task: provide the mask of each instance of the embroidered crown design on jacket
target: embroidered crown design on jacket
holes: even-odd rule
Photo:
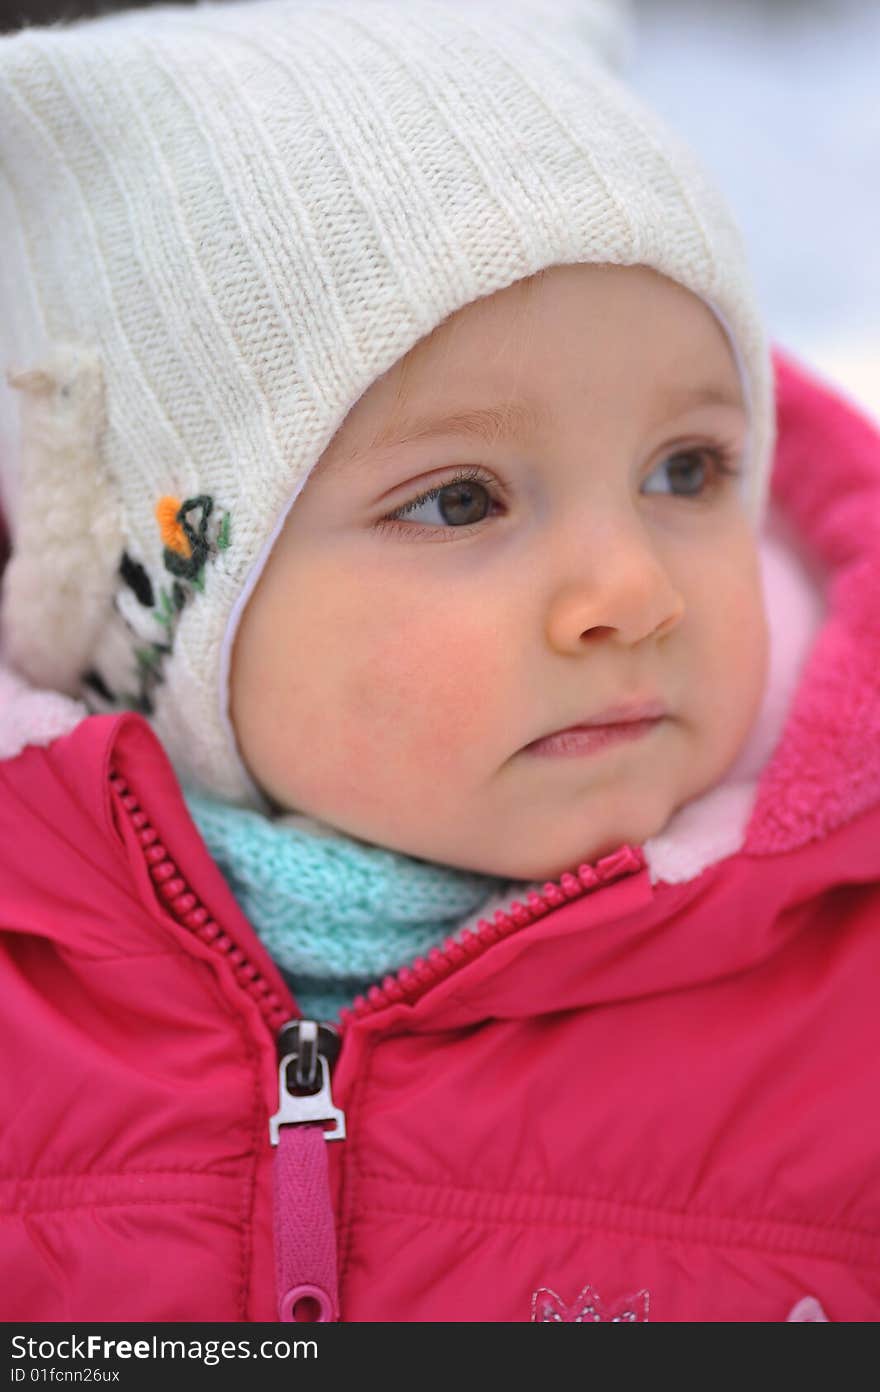
[[[570,1305],[566,1304],[556,1292],[548,1288],[540,1288],[533,1292],[531,1306],[531,1322],[648,1322],[650,1294],[645,1289],[606,1308],[599,1295],[592,1286],[586,1285]],[[787,1322],[828,1322],[828,1317],[819,1301],[813,1296],[806,1296],[797,1302],[788,1315]]]
[[[531,1322],[649,1322],[649,1292],[644,1289],[609,1306],[605,1306],[597,1291],[590,1285],[586,1285],[569,1305],[554,1291],[548,1288],[540,1288],[532,1293]]]

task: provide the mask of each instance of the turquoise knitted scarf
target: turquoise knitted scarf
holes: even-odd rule
[[[230,807],[204,794],[183,790],[188,809],[238,903],[289,984],[304,1016],[330,1020],[366,988],[441,942],[494,895],[520,884],[415,858],[357,840],[308,818],[290,815],[273,821],[258,812]]]

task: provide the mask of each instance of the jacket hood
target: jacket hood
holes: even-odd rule
[[[775,356],[779,437],[772,479],[771,506],[760,546],[771,641],[770,672],[760,716],[739,759],[719,786],[678,811],[662,834],[645,844],[653,879],[678,883],[741,847],[754,855],[781,854],[828,835],[880,800],[880,688],[877,659],[880,648],[880,439],[877,427],[819,381],[778,352]]]

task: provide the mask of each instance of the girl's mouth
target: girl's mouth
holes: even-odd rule
[[[539,755],[576,757],[600,752],[618,743],[640,739],[658,726],[665,717],[660,716],[646,719],[598,725],[574,727],[559,731],[534,741],[525,747],[524,752]]]

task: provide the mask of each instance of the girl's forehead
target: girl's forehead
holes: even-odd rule
[[[719,368],[735,367],[726,333],[714,312],[698,295],[650,268],[573,264],[551,268],[463,306],[418,342],[376,382],[364,396],[393,398],[411,392],[415,385],[437,393],[459,388],[466,368],[468,385],[481,384],[489,396],[516,385],[517,374],[560,373],[576,361],[597,372],[607,367],[616,350],[625,352],[633,372],[644,362],[653,372],[658,365],[671,377],[686,375],[705,362],[717,360]]]
[[[453,433],[496,444],[539,435],[576,402],[591,410],[616,409],[631,393],[653,411],[672,416],[702,405],[743,409],[742,384],[724,330],[707,305],[683,287],[648,268],[579,265],[553,267],[463,307],[417,343],[367,389],[351,409],[319,462],[322,473],[365,455]]]

